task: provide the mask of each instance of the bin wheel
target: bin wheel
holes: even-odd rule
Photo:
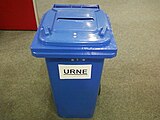
[[[99,86],[98,97],[100,95],[101,91],[101,83]]]

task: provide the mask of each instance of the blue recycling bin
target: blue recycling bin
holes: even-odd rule
[[[51,85],[53,96],[57,110],[58,115],[62,117],[71,118],[89,118],[93,116],[94,110],[96,105],[96,101],[99,89],[101,76],[104,60],[106,58],[111,58],[115,57],[117,53],[117,49],[110,23],[108,16],[99,8],[99,5],[73,5],[55,4],[52,9],[48,10],[44,15],[42,19],[39,27],[36,33],[33,41],[31,45],[31,51],[33,56],[40,58],[45,58],[48,70]]]

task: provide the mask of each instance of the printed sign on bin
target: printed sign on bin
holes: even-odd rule
[[[92,66],[91,64],[83,65],[68,65],[60,64],[58,65],[59,71],[59,75],[60,79],[91,79],[91,72]]]

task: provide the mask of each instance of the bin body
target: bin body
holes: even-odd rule
[[[95,108],[99,87],[102,70],[103,64],[104,59],[85,59],[85,61],[82,61],[82,59],[79,59],[79,61],[71,61],[71,59],[52,59],[48,58],[50,59],[46,59],[46,62],[49,74],[52,90],[56,106],[59,116],[69,118],[87,118],[92,117]],[[59,79],[59,71],[58,65],[61,65],[59,64],[64,65],[92,65],[92,70],[91,79],[74,79],[76,80],[71,79],[63,80]]]
[[[93,116],[94,111],[99,88],[103,64],[105,58],[111,58],[115,57],[117,53],[117,49],[112,30],[110,22],[108,16],[100,9],[98,5],[71,5],[55,4],[52,9],[46,12],[43,17],[40,24],[39,28],[36,33],[33,41],[31,47],[31,51],[33,56],[40,58],[45,58],[48,70],[51,85],[53,96],[57,110],[59,116],[69,118],[88,118]]]

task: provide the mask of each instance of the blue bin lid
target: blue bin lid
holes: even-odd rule
[[[41,23],[31,46],[32,54],[37,57],[53,57],[51,58],[58,57],[67,57],[71,58],[78,57],[96,57],[97,59],[97,56],[103,58],[107,57],[110,58],[116,56],[116,54],[117,50],[112,31],[108,16],[101,10],[100,11],[99,5],[71,5],[55,4],[52,9],[47,12],[46,12],[41,21]],[[111,54],[106,56],[104,54]]]

